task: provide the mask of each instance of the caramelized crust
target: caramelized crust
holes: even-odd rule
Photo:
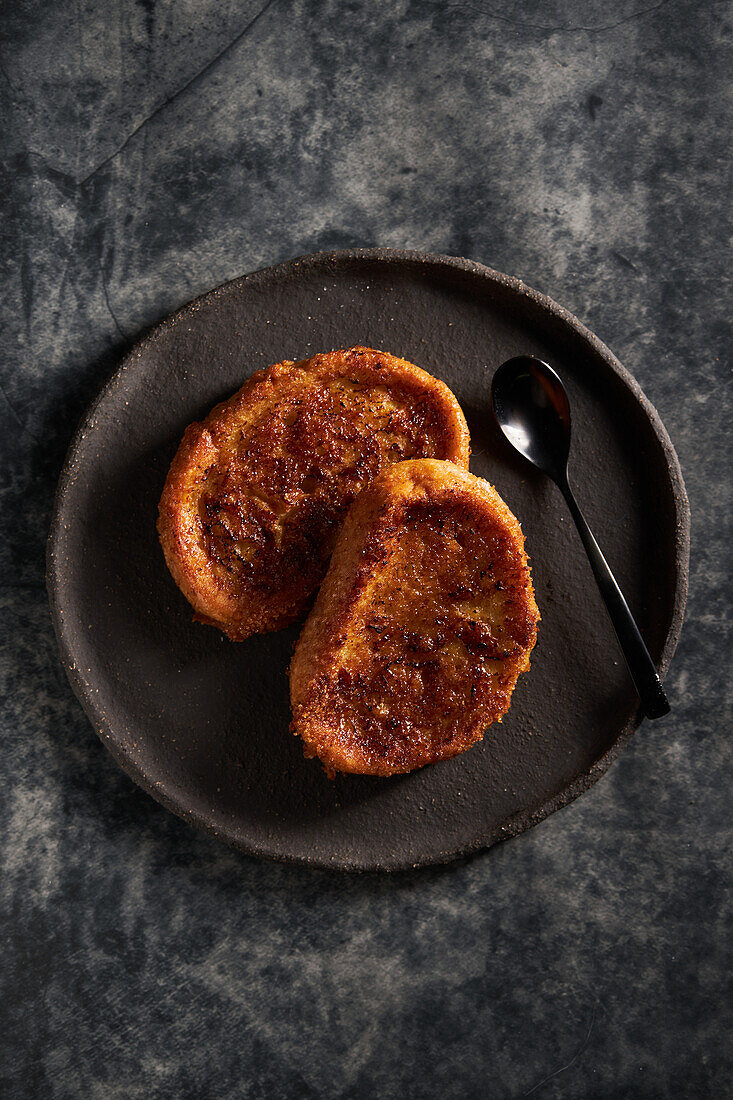
[[[215,407],[203,422],[189,425],[171,466],[160,503],[158,528],[168,567],[201,621],[218,627],[234,640],[288,625],[305,612],[325,572],[338,530],[352,500],[385,466],[412,457],[445,458],[467,467],[470,441],[463,414],[448,387],[417,367],[383,352],[357,346],[299,362],[285,361],[252,376],[232,398]]]
[[[413,459],[388,468],[355,500],[340,534],[326,578],[296,646],[290,672],[293,732],[303,738],[306,756],[319,756],[331,776],[336,771],[382,775],[400,774],[461,753],[480,740],[486,727],[506,713],[518,675],[529,666],[529,657],[536,640],[539,619],[520,525],[490,484],[447,462]]]

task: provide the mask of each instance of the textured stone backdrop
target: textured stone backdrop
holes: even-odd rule
[[[430,1098],[724,1096],[733,1075],[730,888],[731,689],[728,577],[731,555],[730,248],[733,15],[729,3],[693,0],[413,0],[4,0],[0,49],[2,172],[2,546],[2,794],[0,1078],[3,1097]],[[373,243],[463,254],[510,273],[558,299],[597,331],[639,379],[677,445],[693,508],[693,554],[688,618],[668,682],[673,714],[666,722],[643,726],[619,763],[589,794],[530,833],[462,865],[384,879],[335,877],[257,863],[196,834],[131,785],[94,737],[59,668],[44,592],[44,547],[54,486],[72,430],[90,398],[136,336],[173,308],[223,280],[301,252]]]

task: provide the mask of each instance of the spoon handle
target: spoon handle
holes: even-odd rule
[[[560,486],[579,533],[616,633],[626,662],[640,698],[643,711],[648,718],[659,718],[669,713],[670,707],[664,692],[654,664],[624,596],[617,583],[567,482]]]

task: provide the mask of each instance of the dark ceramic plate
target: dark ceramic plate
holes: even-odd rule
[[[490,422],[488,399],[492,371],[506,358],[525,352],[539,355],[556,367],[568,385],[576,427],[571,464],[579,498],[664,675],[679,636],[686,594],[689,514],[678,461],[662,423],[636,383],[598,340],[562,308],[513,279],[466,260],[417,253],[367,250],[311,255],[245,277],[213,291],[162,323],[131,352],[88,412],[71,445],[59,486],[48,554],[48,584],[57,637],[71,684],[104,743],[129,775],[169,809],[251,854],[346,870],[396,869],[451,860],[526,829],[580,794],[602,775],[640,722],[637,700],[578,539],[556,487],[514,458]],[[473,440],[472,470],[493,482],[523,523],[542,620],[531,671],[520,679],[509,715],[466,755],[400,778],[339,777],[332,783],[289,733],[287,668],[297,628],[232,644],[215,630],[197,624],[166,570],[155,529],[157,503],[167,470],[185,426],[237,389],[250,373],[271,363],[357,343],[376,346],[413,361],[449,383],[465,411]]]

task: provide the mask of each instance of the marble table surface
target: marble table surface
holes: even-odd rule
[[[2,693],[0,1093],[5,1097],[252,1098],[721,1097],[733,1076],[731,958],[730,396],[732,20],[730,5],[712,0],[353,0],[18,0],[4,6],[0,62],[2,197],[2,479]],[[687,623],[667,683],[673,711],[668,721],[644,724],[618,763],[591,792],[529,833],[462,864],[392,877],[328,875],[253,861],[196,833],[137,789],[104,751],[73,696],[58,660],[44,589],[44,550],[55,483],[73,428],[94,393],[136,337],[173,308],[226,279],[294,255],[326,248],[377,244],[462,254],[516,275],[565,304],[614,349],[661,413],[681,457],[694,519]]]

